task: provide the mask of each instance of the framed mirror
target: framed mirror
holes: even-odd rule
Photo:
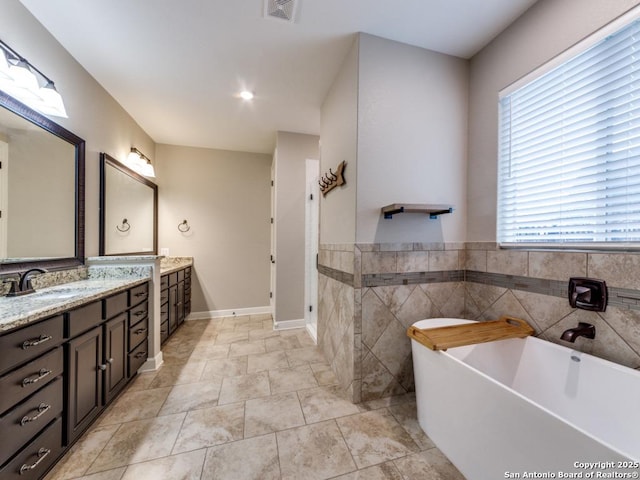
[[[0,90],[0,170],[0,274],[17,272],[36,267],[51,270],[71,268],[84,263],[85,142],[79,137]]]
[[[157,255],[157,185],[120,163],[112,157],[105,153],[100,153],[100,255]]]

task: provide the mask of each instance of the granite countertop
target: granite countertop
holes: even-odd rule
[[[160,273],[163,274],[170,273],[177,270],[193,265],[193,257],[163,257],[161,260]]]
[[[109,295],[116,293],[146,282],[151,278],[139,277],[109,278],[96,278],[66,283],[55,286],[39,289],[34,293],[16,297],[0,297],[0,333],[74,308]]]

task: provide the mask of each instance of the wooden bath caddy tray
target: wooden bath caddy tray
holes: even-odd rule
[[[408,329],[407,334],[410,338],[414,339],[432,350],[446,350],[450,348],[506,339],[513,338],[523,338],[534,333],[534,329],[524,320],[507,316],[503,316],[498,320],[468,323],[441,327],[422,329],[412,326]]]

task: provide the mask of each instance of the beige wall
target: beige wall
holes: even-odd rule
[[[468,72],[466,60],[360,33],[359,52],[358,128],[357,232],[356,243],[464,241],[466,222],[466,161]],[[424,215],[404,214],[386,220],[380,213],[380,208],[391,203],[424,203],[454,205],[454,215],[445,215],[436,220],[431,220]]]
[[[467,241],[496,241],[496,223],[498,112],[498,92],[502,89],[562,52],[637,4],[639,0],[618,0],[614,2],[604,2],[600,0],[540,0],[471,60],[470,67],[468,195],[468,210]]]
[[[323,103],[321,111],[321,159],[320,170],[323,175],[330,167],[334,172],[339,162],[346,161],[344,176],[346,184],[340,187],[335,188],[326,196],[322,198],[320,214],[320,243],[325,244],[354,243],[356,233],[356,204],[358,101],[358,36],[345,59]]]
[[[270,155],[165,145],[159,144],[156,150],[156,164],[159,192],[159,249],[168,248],[171,256],[194,256],[194,281],[192,289],[192,313],[269,306],[270,196]],[[177,225],[186,219],[192,229],[186,233],[178,232]]]
[[[319,159],[318,136],[278,131],[276,144],[275,165],[275,246],[276,276],[274,321],[279,322],[304,319],[305,253],[305,195],[306,159]],[[269,205],[268,199],[264,204]],[[266,259],[270,256],[267,251]]]
[[[2,40],[16,50],[55,81],[57,87],[64,99],[69,119],[51,118],[86,141],[86,209],[85,232],[86,237],[85,252],[87,256],[98,255],[99,223],[99,153],[103,151],[122,161],[133,144],[152,158],[154,154],[154,142],[121,107],[62,47],[22,5],[18,0],[3,0],[0,18],[0,29]]]

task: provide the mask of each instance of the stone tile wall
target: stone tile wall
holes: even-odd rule
[[[343,387],[354,402],[371,400],[414,390],[410,342],[405,330],[415,321],[427,318],[448,317],[488,320],[507,314],[523,318],[530,322],[539,337],[634,368],[640,368],[640,255],[631,253],[596,253],[502,250],[495,243],[322,245],[319,253],[320,291],[318,330],[319,344],[330,362]],[[571,309],[567,299],[567,280],[573,276],[587,276],[606,280],[609,292],[609,303],[606,311],[600,313]],[[559,340],[562,332],[577,325],[580,320],[596,325],[597,334],[595,341],[579,338],[573,345]]]
[[[526,319],[536,330],[536,335],[549,341],[567,346],[633,368],[640,368],[640,255],[632,253],[563,252],[499,250],[494,243],[469,243],[466,250],[465,275],[465,318],[481,320],[487,320],[506,314]],[[589,277],[603,280],[607,283],[609,300],[605,312],[593,312],[571,308],[568,303],[567,290],[569,277]],[[592,340],[579,337],[574,344],[559,340],[563,331],[576,326],[581,321],[591,323],[596,326],[596,338]]]
[[[356,327],[356,320],[359,316],[356,305],[356,293],[358,289],[354,288],[354,248],[352,244],[346,245],[339,245],[321,246],[318,259],[319,278],[318,285],[319,292],[318,315],[318,344],[330,364],[340,384],[354,404],[360,402],[360,374],[355,370],[360,363],[359,353],[356,349],[356,344],[359,344],[360,329]]]
[[[407,328],[416,321],[425,318],[443,316],[460,317],[464,311],[464,288],[463,284],[464,244],[413,244],[400,244],[322,245],[319,253],[320,295],[318,327],[320,346],[334,367],[334,371],[354,402],[366,401],[407,392],[414,390],[410,339],[406,335]],[[351,333],[346,319],[338,314],[348,310],[347,304],[353,297],[352,344],[346,339]],[[341,353],[352,347],[352,356]],[[345,364],[346,359],[353,359],[354,366]]]

